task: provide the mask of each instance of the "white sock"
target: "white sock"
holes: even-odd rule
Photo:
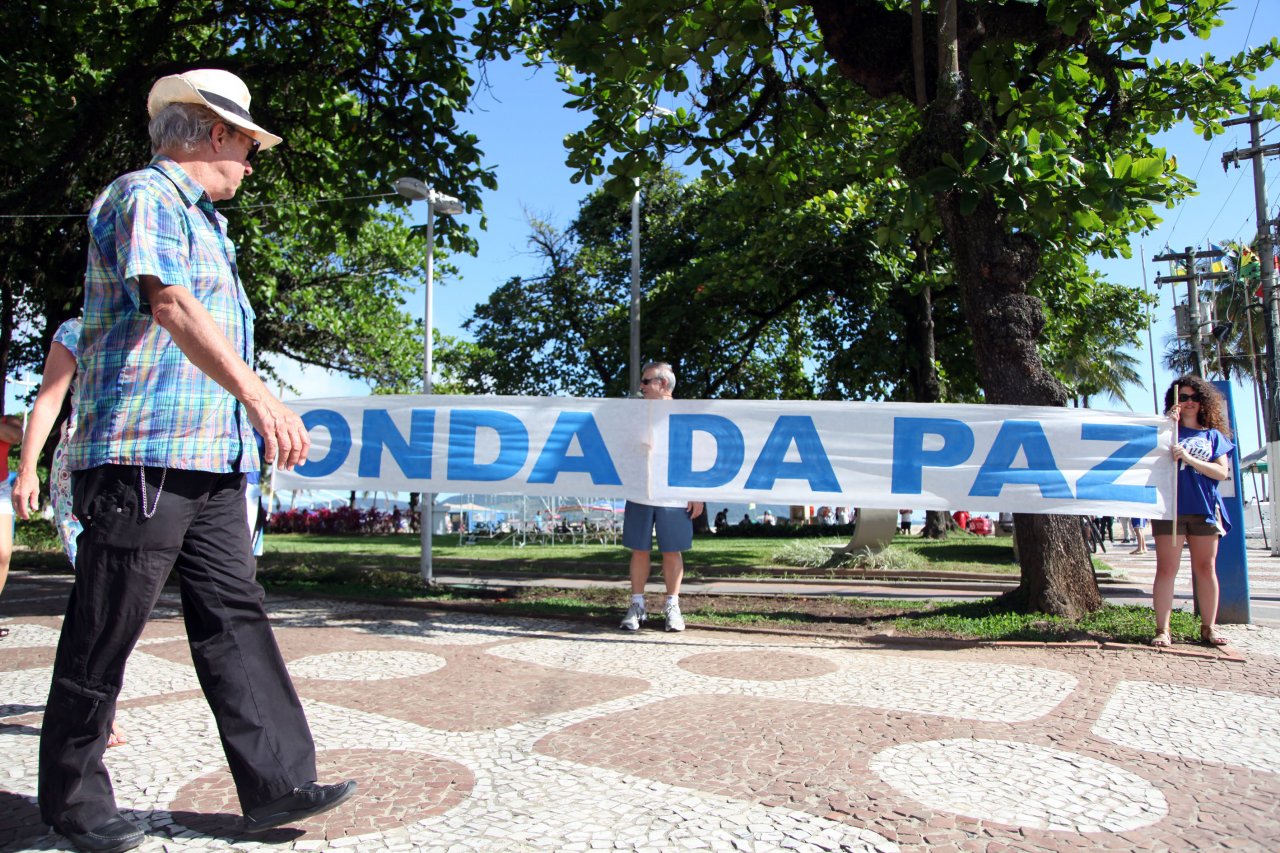
[[[631,597],[631,603],[634,605],[639,605],[643,610],[645,603],[644,594],[633,594]]]
[[[678,607],[679,603],[679,598],[678,594],[676,595],[668,595],[666,601],[666,606],[669,607],[673,605]]]

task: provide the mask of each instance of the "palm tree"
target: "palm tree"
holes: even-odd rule
[[[1139,360],[1112,343],[1091,345],[1090,341],[1082,340],[1052,365],[1057,376],[1072,393],[1078,407],[1088,407],[1090,398],[1105,395],[1115,401],[1127,404],[1125,388],[1130,385],[1140,385],[1143,379],[1139,371],[1141,364]]]

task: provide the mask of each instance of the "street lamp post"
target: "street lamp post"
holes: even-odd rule
[[[397,179],[393,185],[396,191],[405,198],[416,201],[426,201],[428,205],[427,228],[428,256],[424,300],[424,347],[423,394],[432,394],[433,340],[432,295],[434,268],[434,218],[437,213],[444,215],[455,215],[463,212],[463,206],[458,199],[433,190],[416,178],[404,177]],[[433,584],[432,547],[432,537],[434,522],[434,493],[424,492],[421,498],[420,519],[421,549],[420,572],[427,585]]]
[[[631,206],[631,266],[630,289],[630,349],[629,390],[632,397],[640,397],[640,315],[641,301],[640,278],[640,180],[637,176]],[[654,105],[649,109],[649,114],[664,117],[676,115],[673,110]],[[636,131],[639,132],[641,118],[636,119]]]

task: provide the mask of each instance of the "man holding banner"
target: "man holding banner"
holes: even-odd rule
[[[650,554],[654,532],[656,528],[667,598],[663,611],[666,631],[683,631],[685,626],[679,605],[679,594],[683,573],[682,552],[692,547],[693,520],[703,512],[704,505],[700,502],[666,501],[648,504],[628,500],[625,505],[623,544],[632,551],[630,565],[631,603],[620,627],[628,631],[638,631],[646,617],[644,589],[650,573]],[[642,369],[641,395],[645,400],[672,400],[676,378],[670,365],[664,362],[651,362]]]

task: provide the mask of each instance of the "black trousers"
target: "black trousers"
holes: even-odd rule
[[[73,509],[85,528],[79,538],[75,580],[62,629],[41,731],[39,758],[39,801],[43,820],[56,828],[84,832],[117,815],[110,779],[102,760],[127,658],[137,642],[171,569],[177,567],[184,619],[194,666],[214,717],[243,811],[262,805],[315,778],[315,743],[263,609],[264,592],[256,580],[248,533],[244,475],[169,470],[157,503],[162,469],[147,469],[146,509],[155,513],[145,517],[139,467],[108,465],[73,474]]]

